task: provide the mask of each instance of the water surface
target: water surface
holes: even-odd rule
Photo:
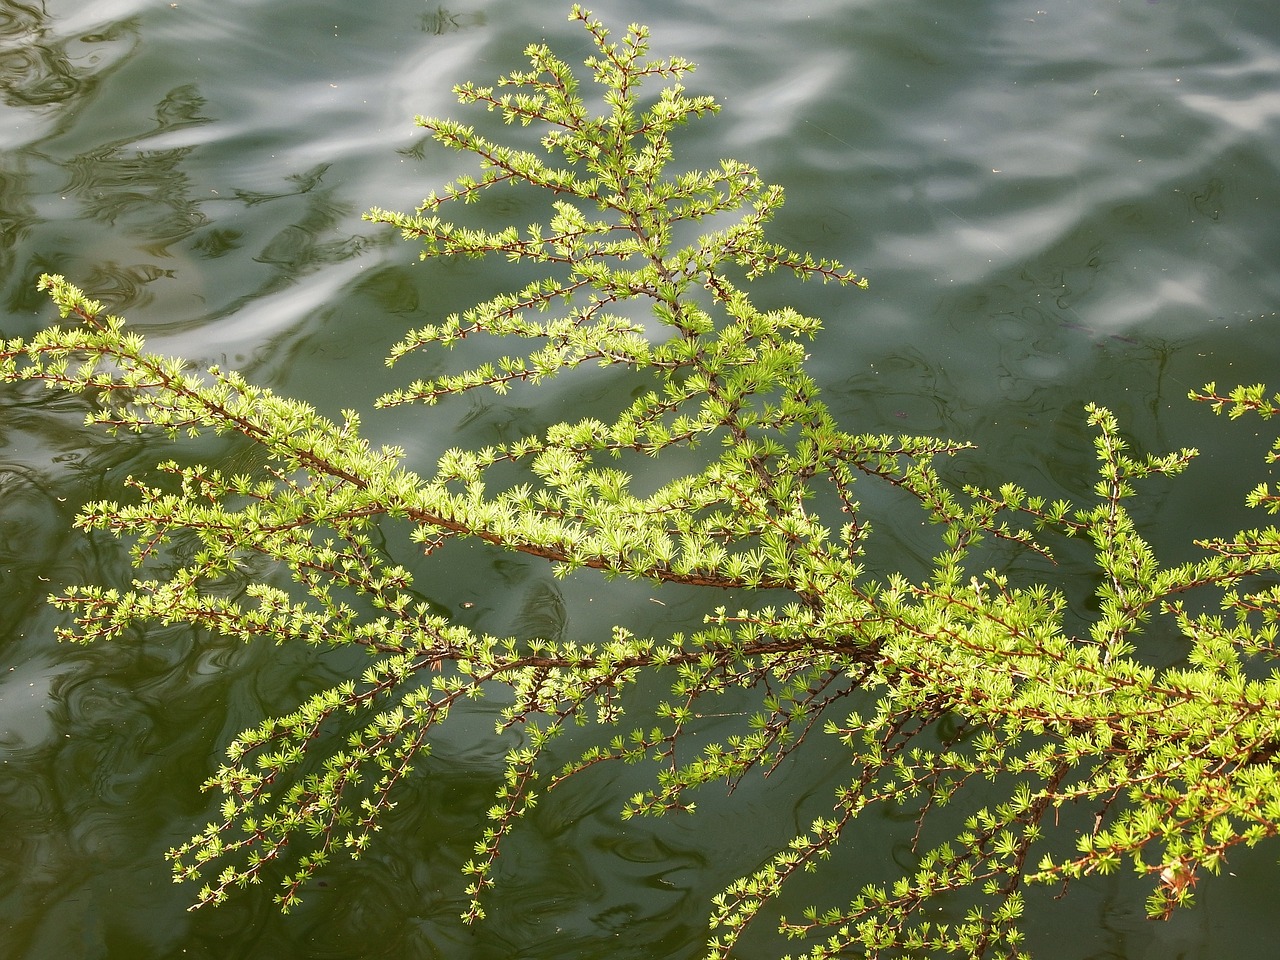
[[[1204,452],[1185,483],[1165,487],[1139,517],[1171,561],[1186,553],[1188,539],[1251,523],[1239,501],[1260,478],[1269,437],[1250,423],[1231,427],[1183,398],[1204,382],[1276,381],[1280,274],[1280,23],[1269,0],[925,2],[713,0],[635,4],[601,0],[592,9],[617,27],[638,18],[652,26],[655,49],[700,63],[688,86],[721,99],[724,112],[681,133],[687,166],[738,156],[789,189],[776,239],[849,264],[873,281],[867,294],[768,283],[761,294],[825,318],[811,364],[829,402],[849,429],[950,435],[979,443],[957,474],[989,484],[1013,478],[1048,496],[1085,496],[1093,453],[1081,410],[1089,399],[1110,405],[1136,443],[1157,451],[1193,444]],[[830,804],[831,776],[821,750],[773,780],[705,801],[697,820],[619,825],[615,812],[644,771],[587,778],[541,810],[512,843],[487,925],[463,928],[460,875],[498,779],[502,751],[483,712],[450,726],[388,824],[388,841],[359,865],[330,870],[289,919],[252,894],[216,911],[185,913],[191,891],[171,884],[162,853],[203,825],[211,809],[198,787],[236,732],[343,675],[359,660],[163,631],[92,647],[58,646],[43,597],[54,583],[126,581],[119,548],[69,532],[76,508],[171,454],[164,445],[85,431],[79,406],[37,390],[0,392],[0,954],[15,958],[691,957],[699,954],[708,899]],[[0,3],[0,332],[27,336],[53,317],[33,285],[41,271],[60,271],[126,316],[162,351],[236,366],[258,381],[309,399],[326,412],[367,404],[387,380],[381,357],[406,327],[475,301],[502,279],[484,265],[420,266],[413,249],[358,219],[367,207],[408,208],[457,169],[455,158],[424,148],[412,115],[452,111],[451,83],[521,67],[520,47],[545,37],[571,61],[589,51],[565,4],[220,0]],[[1273,849],[1234,855],[1227,875],[1200,886],[1201,907],[1160,925],[1142,919],[1142,890],[1123,879],[1079,884],[1063,902],[1039,897],[1030,933],[1039,958],[1271,958],[1275,936]],[[486,631],[561,630],[587,639],[617,617],[638,627],[700,613],[697,602],[656,607],[645,587],[553,586],[539,567],[477,551],[430,597]],[[424,459],[449,446],[513,437],[567,406],[611,395],[606,381],[375,417],[368,430]],[[899,823],[871,823],[819,889],[797,890],[793,906],[891,867]],[[927,556],[930,544],[915,520],[881,530],[905,567]],[[783,953],[762,923],[744,957]],[[212,441],[186,455],[231,459],[253,454]]]

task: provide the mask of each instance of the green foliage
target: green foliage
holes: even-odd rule
[[[74,618],[67,639],[114,640],[145,624],[187,624],[225,636],[367,648],[374,660],[365,672],[240,735],[205,787],[224,796],[219,818],[171,854],[177,879],[200,882],[197,904],[219,903],[235,888],[275,877],[282,909],[297,903],[302,884],[335,856],[364,853],[403,780],[457,704],[503,686],[512,694],[498,727],[524,731],[468,866],[469,920],[479,919],[505,839],[540,796],[603,761],[651,762],[654,785],[625,804],[622,817],[692,810],[698,787],[769,773],[821,732],[847,768],[830,807],[770,861],[730,884],[712,905],[709,957],[724,957],[795,873],[819,867],[866,811],[886,806],[915,811],[912,866],[781,923],[814,960],[840,956],[1024,956],[1020,920],[1034,887],[1127,868],[1147,878],[1153,916],[1191,902],[1197,878],[1218,872],[1232,848],[1274,836],[1280,823],[1280,683],[1274,674],[1280,533],[1270,527],[1203,543],[1203,560],[1170,566],[1159,560],[1126,506],[1145,481],[1184,470],[1195,451],[1148,457],[1129,453],[1110,412],[1091,406],[1099,472],[1091,500],[1050,503],[1015,486],[956,489],[937,465],[968,445],[939,438],[850,434],[834,421],[803,365],[819,321],[789,308],[760,310],[746,291],[752,280],[778,270],[854,288],[866,285],[843,265],[779,247],[764,236],[784,193],[734,159],[706,171],[671,172],[674,129],[717,108],[679,85],[692,63],[648,59],[646,29],[632,25],[621,41],[575,6],[596,51],[586,62],[597,97],[543,44],[528,47],[530,70],[457,90],[458,99],[540,132],[540,149],[516,149],[454,120],[418,118],[439,143],[477,159],[479,168],[436,191],[412,214],[375,210],[367,216],[422,244],[424,257],[490,257],[537,266],[546,276],[407,334],[387,363],[489,337],[502,338],[504,357],[387,392],[379,404],[431,404],[475,390],[510,391],[592,363],[646,382],[615,414],[565,421],[505,445],[446,452],[432,472],[416,473],[400,449],[371,447],[353,410],[336,422],[229,372],[148,354],[142,339],[59,276],[41,279],[69,324],[2,345],[0,376],[84,395],[92,422],[113,431],[240,434],[262,446],[268,464],[252,476],[166,462],[155,480],[129,479],[127,500],[88,504],[78,525],[130,541],[139,575],[126,590],[81,586],[50,598]],[[742,609],[720,609],[694,632],[642,637],[623,624],[591,641],[485,637],[432,611],[374,536],[387,520],[407,521],[424,556],[464,539],[545,559],[556,569],[738,591]],[[1053,536],[1089,542],[1100,579],[1092,623],[1068,625],[1062,591],[983,569],[981,556],[999,540],[1050,558]],[[893,570],[854,491],[860,483],[888,486],[938,528],[931,569],[914,579]],[[547,204],[542,223],[489,231],[445,219],[498,190],[519,189]],[[565,766],[547,760],[546,744],[575,721],[618,730]],[[753,694],[756,712],[710,744],[703,724],[719,698]],[[1259,386],[1216,395],[1212,384],[1194,397],[1237,415],[1280,411]],[[646,478],[644,464],[677,451],[696,467],[660,484]],[[628,689],[652,674],[671,692],[656,704]],[[1275,512],[1280,498],[1261,486],[1251,502]],[[648,78],[671,84],[643,99]],[[1160,619],[1159,658],[1147,632]]]

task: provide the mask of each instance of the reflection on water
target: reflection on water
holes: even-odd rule
[[[55,21],[43,4],[21,4],[7,0],[0,4],[0,95],[7,104],[17,107],[72,106],[92,87],[95,77],[111,59],[127,53],[127,44],[122,48],[122,42],[135,37],[139,24],[133,17],[109,24],[103,31],[74,37],[60,35]]]
[[[451,32],[485,25],[487,21],[484,12],[452,12],[441,5],[435,9],[422,15],[421,26],[424,31],[436,35],[443,35]]]
[[[948,434],[977,441],[982,452],[957,459],[956,477],[990,484],[1010,477],[1052,497],[1087,493],[1093,454],[1081,407],[1092,398],[1113,407],[1137,445],[1204,449],[1203,477],[1227,479],[1161,490],[1140,519],[1173,551],[1191,532],[1248,522],[1237,506],[1268,438],[1229,432],[1180,398],[1199,384],[1275,379],[1280,278],[1280,34],[1270,0],[1106,4],[1023,2],[948,7],[926,2],[799,4],[729,0],[690,5],[664,0],[644,7],[656,47],[700,62],[688,85],[725,101],[721,117],[681,133],[690,168],[736,154],[789,188],[777,239],[846,261],[873,281],[862,297],[766,281],[761,293],[826,318],[811,366],[834,410],[852,430]],[[319,878],[298,914],[282,920],[264,897],[244,896],[219,911],[185,914],[189,892],[170,883],[162,852],[206,823],[208,799],[196,790],[233,734],[364,663],[168,630],[90,648],[57,644],[43,595],[67,582],[127,583],[121,545],[70,533],[73,512],[174,451],[144,439],[86,434],[80,403],[26,388],[0,395],[0,886],[0,953],[24,960],[72,957],[695,957],[708,899],[736,874],[758,865],[782,831],[828,809],[832,776],[819,750],[766,786],[746,784],[729,801],[709,791],[697,820],[619,825],[615,811],[646,771],[596,772],[550,797],[513,839],[486,927],[463,929],[460,866],[470,855],[509,743],[492,739],[493,704],[459,716],[403,791],[380,848]],[[33,286],[40,271],[63,272],[134,321],[158,350],[235,365],[255,380],[300,393],[325,408],[363,406],[386,385],[382,354],[406,327],[469,305],[494,277],[473,263],[421,267],[413,251],[358,221],[367,206],[410,207],[454,170],[409,123],[413,114],[452,110],[448,85],[519,67],[523,43],[546,37],[572,58],[581,44],[555,5],[479,0],[462,4],[251,0],[233,5],[0,1],[0,273],[4,291],[0,335],[28,334],[52,317]],[[1203,892],[1206,909],[1162,926],[1140,920],[1140,891],[1126,881],[1081,885],[1031,930],[1042,957],[1271,957],[1274,916],[1254,892],[1274,885],[1273,854],[1258,853]],[[704,612],[696,600],[656,606],[645,588],[548,579],[543,568],[477,550],[459,555],[448,583],[421,582],[425,597],[487,631],[591,640],[618,618],[640,629],[671,630]],[[617,406],[627,388],[591,373],[544,390],[371,418],[370,429],[426,461],[450,445],[514,438],[571,406]],[[904,811],[892,811],[806,895],[839,904],[842,883],[886,876]],[[936,532],[892,521],[896,503],[868,488],[865,501],[886,513],[880,539],[905,567],[927,556]],[[241,444],[207,441],[181,452],[252,470],[261,457]],[[1074,610],[1084,618],[1094,584],[1063,566]],[[641,16],[620,0],[599,0],[594,12],[619,25]],[[526,216],[513,195],[495,215]]]
[[[33,163],[38,166],[41,158],[33,148],[40,139],[67,127],[94,91],[100,78],[128,57],[136,38],[137,22],[131,18],[114,23],[106,33],[72,37],[60,33],[56,20],[43,5],[13,3],[0,1],[0,122],[4,123],[6,148],[0,156],[0,273],[6,281],[10,306],[31,302],[29,287],[38,271],[17,278],[15,268],[21,241],[28,240],[41,218],[35,199],[44,189],[31,181]]]
[[[71,159],[66,165],[69,180],[61,191],[78,199],[82,215],[140,236],[154,256],[167,256],[169,246],[182,241],[207,221],[191,195],[192,185],[182,166],[194,147],[153,150],[138,149],[150,136],[179,130],[190,125],[208,123],[211,119],[198,114],[205,102],[192,83],[170,90],[156,106],[155,129],[108,143]]]
[[[43,596],[35,594],[39,581],[48,582],[50,563],[66,533],[65,527],[70,515],[54,501],[47,482],[36,473],[17,464],[0,467],[0,623],[13,624],[20,622]]]

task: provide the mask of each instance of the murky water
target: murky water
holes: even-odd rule
[[[1182,398],[1205,381],[1280,383],[1280,18],[1272,0],[1008,0],[1004,2],[703,0],[636,3],[600,0],[592,8],[611,23],[648,22],[656,49],[698,61],[691,87],[720,97],[725,110],[680,138],[690,167],[736,155],[789,189],[777,239],[843,261],[872,278],[871,292],[853,296],[820,287],[775,289],[828,324],[812,366],[837,414],[857,430],[947,434],[982,445],[959,469],[976,480],[1015,479],[1049,496],[1081,496],[1093,456],[1081,409],[1089,399],[1110,405],[1135,441],[1156,449],[1198,445],[1204,458],[1141,516],[1172,560],[1188,539],[1249,522],[1239,500],[1259,478],[1269,438],[1251,425],[1232,427]],[[69,532],[76,508],[168,454],[160,445],[87,433],[76,406],[37,390],[0,391],[0,955],[6,958],[695,957],[709,897],[830,803],[821,751],[770,783],[706,801],[696,821],[620,825],[614,811],[636,787],[621,774],[587,779],[541,810],[512,845],[486,926],[463,928],[460,875],[500,771],[486,715],[460,719],[403,794],[382,846],[359,865],[333,868],[291,918],[279,918],[265,896],[242,896],[221,910],[185,913],[191,891],[171,885],[162,852],[204,825],[209,801],[197,788],[235,732],[337,678],[355,661],[168,631],[92,647],[59,647],[42,598],[54,583],[126,579],[119,549]],[[33,287],[41,271],[62,272],[125,315],[162,351],[228,364],[330,411],[367,404],[386,376],[381,356],[407,325],[474,301],[495,278],[484,266],[420,267],[411,248],[358,220],[366,207],[409,208],[453,171],[454,159],[422,148],[412,115],[452,111],[450,84],[519,67],[524,43],[546,37],[571,60],[587,50],[561,3],[271,0],[50,0],[43,4],[0,1],[0,333],[26,336],[53,316]],[[1233,857],[1229,875],[1201,886],[1202,908],[1160,925],[1142,919],[1142,892],[1123,881],[1080,884],[1065,901],[1040,900],[1031,938],[1040,958],[1272,958],[1278,928],[1273,847]],[[433,599],[488,630],[560,630],[587,637],[612,617],[675,618],[698,610],[653,606],[645,589],[573,585],[563,597],[538,568],[482,553]],[[458,443],[511,436],[547,414],[547,403],[584,401],[579,387],[371,418],[370,429],[424,457]],[[891,862],[893,832],[872,825],[847,858],[850,878]],[[923,548],[907,528],[883,531],[908,563]],[[190,455],[232,459],[253,453],[208,442]],[[749,957],[782,953],[762,925]]]

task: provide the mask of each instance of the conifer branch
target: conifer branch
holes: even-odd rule
[[[634,24],[616,42],[602,23],[576,5],[571,13],[595,51],[585,62],[594,93],[543,43],[526,48],[531,69],[455,89],[460,103],[507,125],[536,126],[539,149],[516,148],[454,119],[418,118],[440,146],[471,156],[479,169],[437,189],[411,214],[373,208],[367,216],[421,245],[424,260],[462,256],[531,264],[544,276],[410,331],[389,349],[388,367],[500,337],[505,355],[387,390],[376,406],[446,403],[473,390],[528,390],[587,365],[626,369],[628,397],[499,445],[447,451],[432,467],[363,439],[354,410],[335,421],[230,372],[148,353],[142,338],[59,275],[40,279],[66,323],[0,345],[0,380],[79,395],[93,427],[180,442],[185,435],[236,434],[264,452],[263,467],[240,474],[164,461],[153,475],[126,480],[123,500],[88,503],[76,526],[123,540],[138,574],[126,589],[69,585],[48,599],[71,617],[66,639],[121,642],[145,626],[182,624],[225,637],[368,650],[370,668],[241,733],[204,786],[224,798],[218,818],[170,854],[176,880],[200,883],[196,906],[220,903],[241,887],[272,882],[286,911],[333,858],[369,850],[402,784],[453,713],[497,686],[510,693],[497,730],[521,732],[466,870],[467,921],[481,920],[506,841],[540,799],[591,768],[616,761],[649,765],[653,783],[622,805],[622,817],[694,812],[699,791],[768,776],[820,744],[849,767],[829,809],[761,865],[747,863],[711,906],[708,957],[725,958],[798,872],[821,869],[874,809],[905,808],[911,861],[863,881],[850,900],[813,905],[780,927],[812,957],[1024,957],[1022,920],[1037,886],[1131,867],[1150,884],[1149,914],[1167,918],[1237,847],[1269,840],[1280,830],[1280,680],[1274,674],[1280,618],[1280,531],[1266,526],[1199,542],[1201,559],[1164,564],[1129,506],[1153,480],[1183,482],[1196,453],[1132,454],[1109,410],[1087,407],[1099,472],[1078,503],[1048,500],[1009,482],[993,490],[952,482],[947,461],[976,453],[961,439],[848,432],[837,423],[804,366],[822,323],[792,308],[761,310],[751,300],[752,281],[776,270],[857,290],[867,282],[836,260],[778,246],[765,235],[785,196],[743,161],[671,174],[675,129],[718,108],[681,84],[694,65],[677,57],[648,60],[648,31]],[[448,552],[456,541],[542,558],[559,575],[581,572],[732,593],[736,607],[644,637],[619,621],[606,636],[494,637],[452,619],[420,594],[448,595]],[[1054,559],[1055,537],[1089,543],[1097,595],[1078,597],[1008,555]],[[497,190],[519,189],[544,202],[542,223],[496,230],[465,226],[467,211]],[[911,577],[879,528],[907,522],[912,512],[938,533],[921,571]],[[1280,414],[1261,384],[1221,392],[1211,383],[1191,397],[1232,418]],[[607,727],[609,739],[564,759],[576,724]],[[1280,496],[1261,484],[1247,502],[1274,514]],[[383,539],[406,521],[413,531],[401,549]],[[711,217],[717,225],[680,247],[675,240]],[[651,677],[669,693],[640,692]]]

